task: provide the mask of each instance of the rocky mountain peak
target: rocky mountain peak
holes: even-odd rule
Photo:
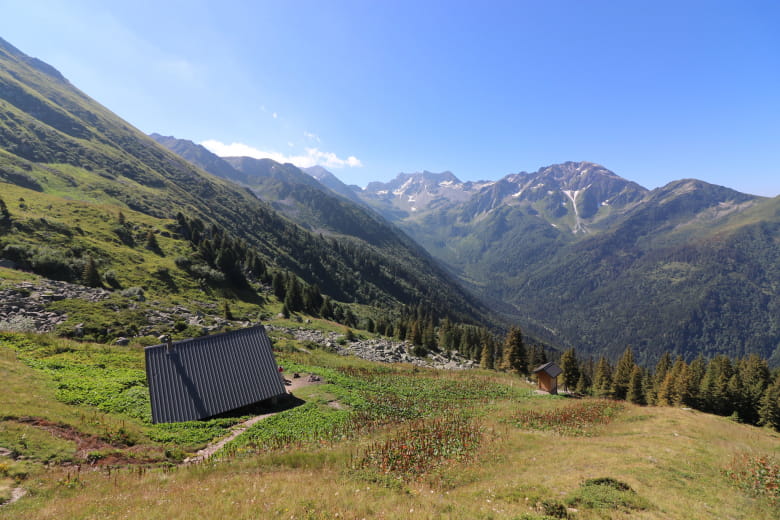
[[[401,173],[388,183],[370,182],[360,195],[369,201],[380,202],[385,205],[404,212],[413,213],[444,205],[463,202],[469,199],[475,192],[476,188],[474,183],[464,183],[449,171],[438,173],[427,171],[412,173]]]

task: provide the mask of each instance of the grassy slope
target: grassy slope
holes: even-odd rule
[[[179,256],[191,255],[191,247],[186,241],[167,230],[175,221],[159,218],[110,204],[74,200],[1,183],[2,193],[18,229],[0,237],[0,248],[8,244],[47,248],[61,258],[76,252],[82,258],[92,256],[101,275],[112,273],[118,286],[111,297],[99,303],[91,303],[77,299],[59,301],[49,304],[49,308],[68,312],[68,320],[57,330],[66,334],[71,332],[76,324],[83,323],[88,336],[105,342],[120,336],[136,336],[140,328],[150,325],[145,315],[160,306],[168,309],[182,304],[193,312],[201,311],[205,314],[219,314],[218,305],[222,300],[229,300],[235,318],[256,320],[263,299],[249,291],[238,292],[230,289],[199,284],[195,278],[177,266],[174,260]],[[0,287],[13,285],[15,281],[38,278],[15,270],[1,269],[0,274]],[[136,238],[133,246],[123,244],[114,231],[119,225],[118,217],[120,210],[126,219],[126,229]],[[121,295],[121,290],[140,286],[144,290],[147,302],[141,302]],[[150,229],[155,235],[161,252],[153,252],[144,247],[144,237]],[[170,324],[161,324],[155,333],[170,332]],[[197,331],[187,331],[191,335],[198,335]]]
[[[392,395],[399,399],[394,406],[405,413],[426,417],[464,413],[482,426],[483,436],[478,452],[460,462],[453,461],[412,478],[396,479],[369,469],[355,470],[356,462],[375,441],[406,435],[410,423],[391,411],[389,424],[338,437],[317,436],[312,440],[293,443],[293,447],[242,452],[219,463],[172,469],[135,467],[76,471],[70,466],[33,467],[23,484],[31,493],[15,505],[0,509],[0,518],[292,518],[520,518],[524,513],[539,518],[535,505],[543,501],[567,502],[587,478],[612,477],[628,484],[638,493],[633,500],[646,508],[628,512],[613,508],[579,508],[572,518],[780,518],[780,512],[767,499],[750,497],[731,484],[723,471],[738,452],[780,457],[780,435],[694,411],[670,408],[644,408],[627,405],[607,426],[587,426],[588,437],[520,429],[512,418],[521,410],[553,410],[570,406],[574,400],[533,396],[512,376],[485,372],[444,373],[398,366],[379,365],[318,351],[278,353],[286,366],[320,371],[330,383],[301,389],[297,395],[320,413],[320,423],[349,413],[326,404],[335,398],[355,412],[374,396],[379,398],[363,410],[372,411]],[[130,416],[97,410],[91,405],[68,406],[55,399],[58,391],[51,372],[29,369],[6,347],[0,350],[0,372],[11,391],[0,396],[3,415],[37,415],[97,433],[106,425],[123,426],[138,435],[136,450],[172,449],[187,442],[158,443],[147,436],[156,428]],[[69,357],[84,359],[84,350],[94,350],[93,378],[102,371],[138,364],[139,351],[31,337],[35,352],[48,351],[66,370]],[[53,460],[65,460],[71,446],[31,427],[27,432],[33,462],[54,451]],[[293,432],[303,424],[294,418],[300,407],[276,416],[276,427]],[[0,422],[0,446],[8,446],[20,438],[12,420]],[[249,432],[261,437],[274,423],[260,423]],[[93,415],[102,418],[101,427],[83,419]],[[24,337],[13,336],[17,348]]]

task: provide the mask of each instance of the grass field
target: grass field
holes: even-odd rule
[[[643,407],[620,403],[535,395],[528,385],[509,375],[486,371],[446,372],[396,365],[381,365],[316,350],[278,353],[286,369],[320,374],[326,383],[302,388],[295,395],[306,403],[259,422],[220,451],[209,463],[180,465],[181,457],[224,435],[242,417],[166,426],[149,424],[144,382],[136,377],[143,368],[141,349],[77,343],[48,337],[6,334],[0,336],[0,369],[5,389],[0,395],[0,445],[16,457],[0,457],[0,500],[7,499],[13,487],[22,486],[29,494],[14,504],[0,507],[0,518],[314,518],[494,518],[651,519],[780,518],[777,466],[780,455],[779,434],[687,409]]]

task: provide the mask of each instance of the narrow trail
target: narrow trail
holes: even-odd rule
[[[1,504],[0,503],[0,507],[8,506],[14,503],[26,495],[27,491],[23,488],[17,487],[12,490],[11,494],[11,498],[7,501]]]
[[[194,455],[184,460],[183,464],[193,464],[203,462],[207,460],[215,453],[227,444],[242,434],[252,426],[265,418],[275,415],[280,411],[276,411],[255,416],[235,426],[231,431],[229,435],[216,442],[212,443],[200,450]],[[293,390],[314,384],[320,384],[324,381],[310,381],[302,375],[298,378],[288,379],[291,383],[287,387],[288,394],[292,394]]]

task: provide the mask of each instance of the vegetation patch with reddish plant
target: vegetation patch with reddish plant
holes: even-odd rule
[[[355,469],[364,469],[375,470],[381,473],[390,474],[405,480],[410,480],[417,476],[422,476],[450,462],[467,460],[480,445],[482,438],[482,431],[478,423],[461,416],[427,419],[412,422],[384,441],[375,442],[366,448],[358,458]]]
[[[746,453],[739,453],[734,456],[730,465],[726,468],[725,472],[729,479],[739,488],[754,496],[765,497],[774,503],[780,504],[780,461],[772,457],[764,455],[754,455]]]
[[[529,410],[522,410],[514,418],[518,427],[525,429],[549,431],[553,431],[561,435],[584,436],[592,435],[595,426],[608,424],[612,418],[624,409],[624,404],[615,401],[603,400],[586,400],[572,405],[545,411]]]

